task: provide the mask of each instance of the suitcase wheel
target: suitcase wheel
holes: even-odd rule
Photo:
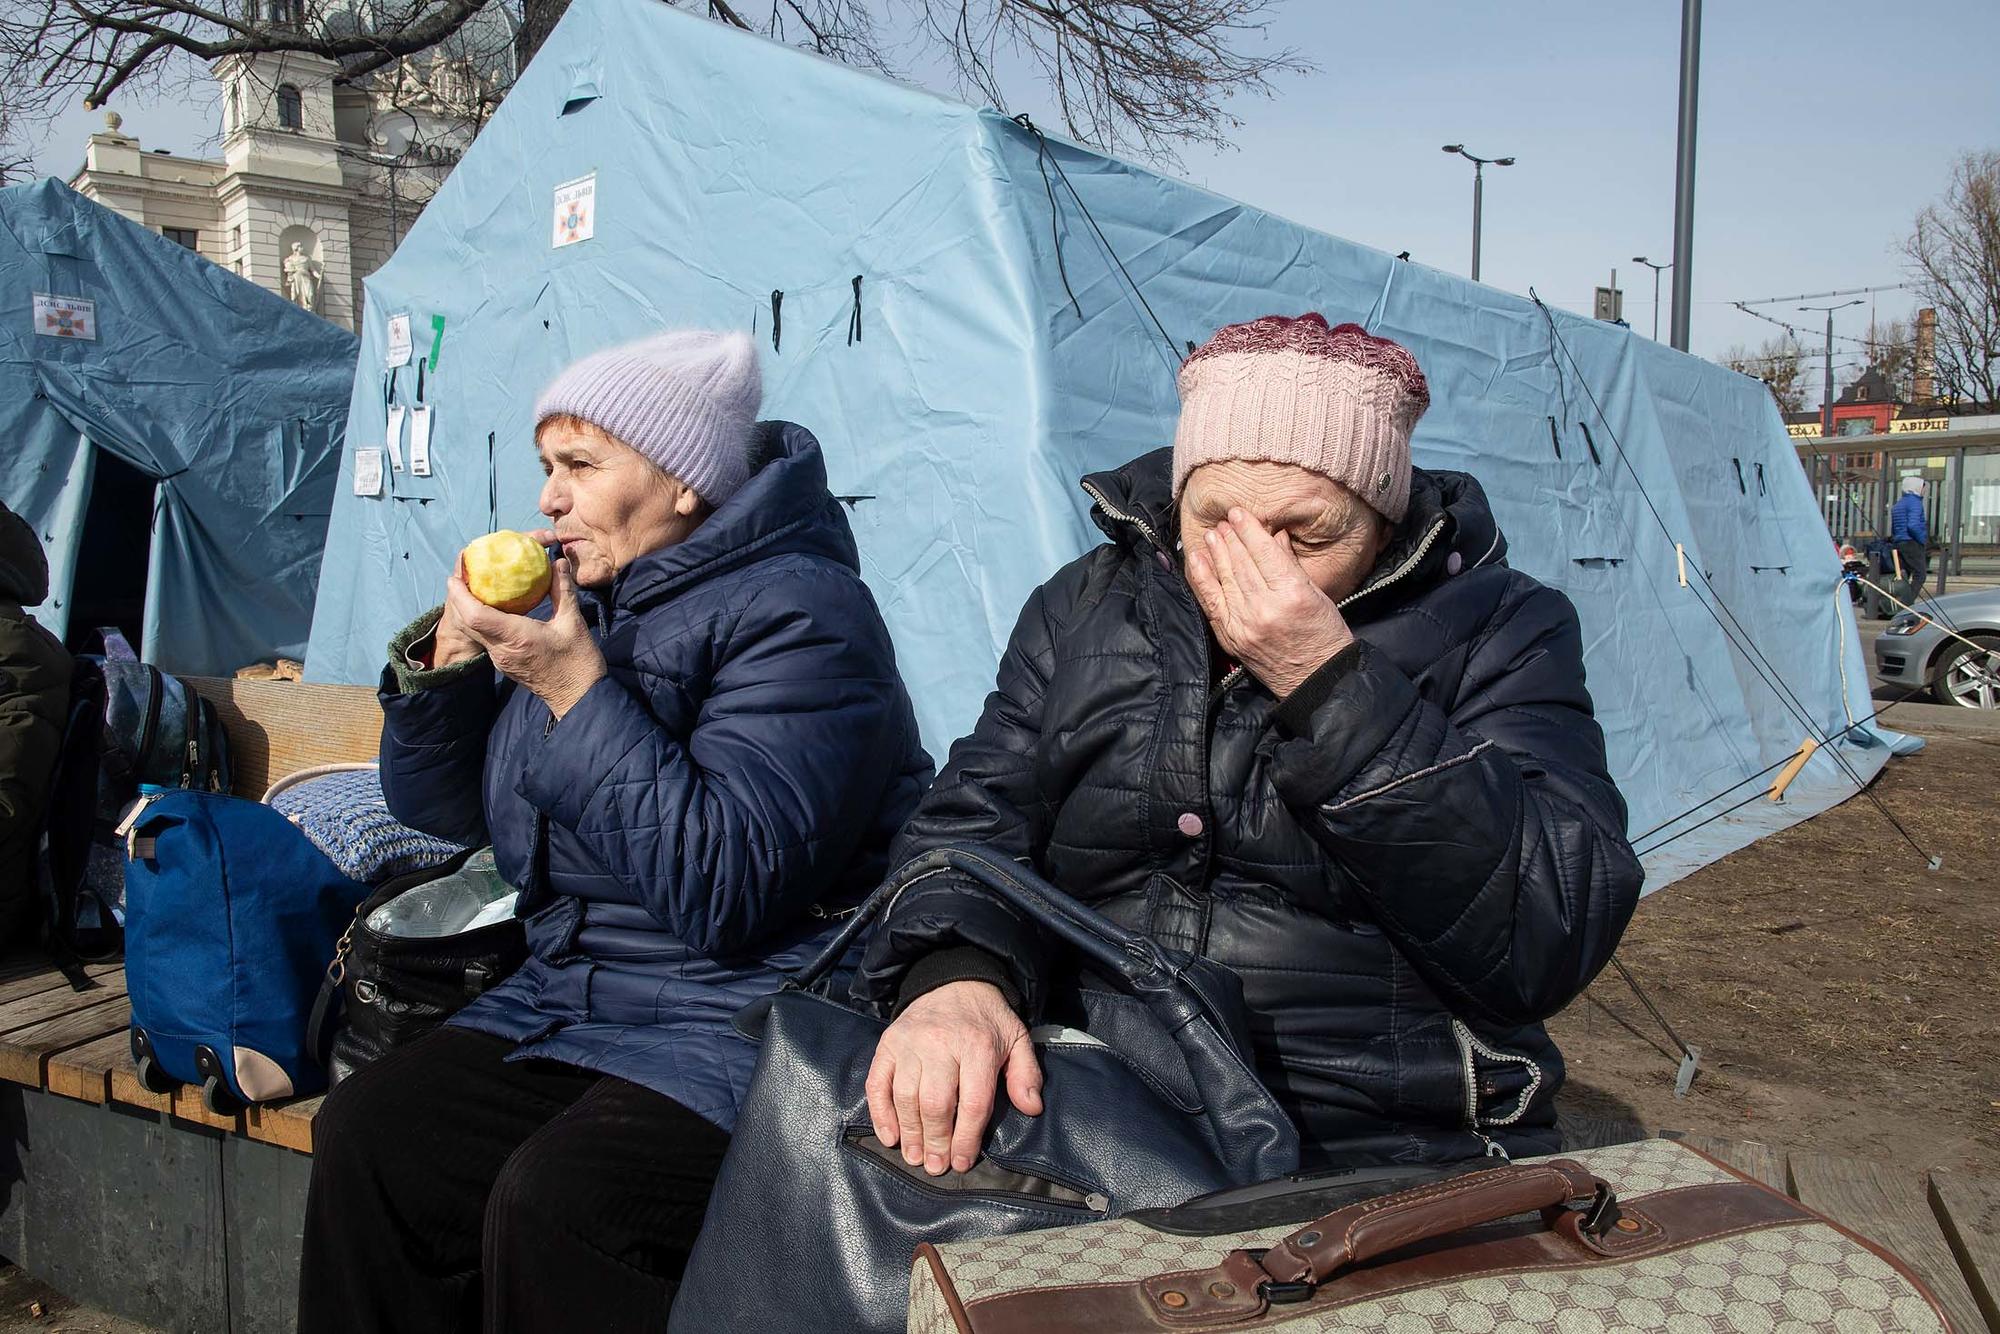
[[[137,1076],[142,1086],[149,1091],[162,1094],[171,1093],[181,1087],[181,1083],[160,1069],[151,1056],[147,1055],[137,1059]]]
[[[160,1068],[152,1053],[150,1042],[143,1030],[134,1028],[131,1033],[131,1047],[135,1060],[137,1077],[144,1088],[155,1093],[170,1093],[180,1087],[180,1082]]]
[[[220,1116],[232,1116],[244,1111],[246,1104],[231,1091],[218,1075],[209,1075],[203,1083],[202,1101],[209,1111]]]
[[[212,1047],[200,1044],[195,1050],[197,1071],[204,1077],[202,1099],[208,1110],[220,1116],[232,1116],[244,1110],[247,1104],[234,1093],[223,1077],[223,1068],[219,1057]]]

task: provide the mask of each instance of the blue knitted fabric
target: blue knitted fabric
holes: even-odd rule
[[[347,877],[369,884],[440,865],[466,850],[464,846],[420,832],[397,821],[386,808],[377,769],[337,772],[304,781],[279,793],[270,804],[300,829]]]

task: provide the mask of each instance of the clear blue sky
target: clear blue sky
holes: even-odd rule
[[[1487,171],[1483,266],[1486,282],[1588,312],[1592,290],[1617,266],[1628,320],[1643,334],[1652,328],[1652,278],[1629,258],[1670,254],[1680,5],[1670,0],[1406,0],[1395,4],[1289,0],[1278,7],[1268,41],[1293,48],[1318,67],[1314,74],[1280,80],[1271,99],[1238,99],[1234,150],[1186,152],[1180,174],[1208,187],[1327,231],[1460,273],[1469,265],[1471,165],[1438,150],[1459,140],[1483,156],[1515,155],[1518,166]],[[1730,308],[1731,300],[1897,283],[1904,277],[1895,247],[1917,208],[1942,190],[1953,158],[1966,149],[2000,147],[2000,4],[1993,0],[1934,0],[1897,6],[1851,0],[1708,0],[1703,31],[1692,348],[1706,355],[1777,332]],[[118,108],[147,146],[199,151],[214,136],[215,108],[177,100]],[[66,114],[37,159],[42,170],[67,176],[100,116]],[[1901,292],[1874,298],[1881,317],[1907,316],[1913,303]],[[1870,308],[1842,312],[1840,331],[1861,333]],[[1790,303],[1765,310],[1819,328]]]

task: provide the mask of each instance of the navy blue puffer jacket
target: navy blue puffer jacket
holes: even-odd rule
[[[859,573],[856,546],[810,433],[791,424],[761,426],[778,455],[683,542],[639,558],[619,573],[607,596],[581,595],[610,672],[558,723],[538,698],[483,669],[404,694],[385,672],[381,779],[390,809],[408,825],[465,843],[492,842],[501,874],[518,887],[532,955],[518,972],[458,1015],[456,1022],[521,1043],[513,1058],[552,1058],[659,1090],[727,1130],[749,1079],[756,1049],[729,1027],[735,1010],[779,985],[831,932],[830,911],[853,904],[884,877],[886,848],[932,776],[884,623]]]
[[[1226,965],[1242,977],[1259,1074],[1296,1119],[1314,1161],[1429,1161],[1556,1149],[1553,1099],[1564,1065],[1540,1022],[1571,1000],[1606,962],[1636,904],[1641,877],[1585,686],[1580,628],[1568,598],[1505,565],[1506,545],[1476,481],[1460,473],[1416,473],[1408,515],[1367,583],[1341,605],[1358,642],[1280,704],[1241,668],[1218,670],[1209,632],[1177,557],[1167,449],[1084,481],[1109,542],[1062,569],[1028,600],[977,728],[959,743],[898,844],[897,860],[962,839],[1023,860],[1124,926]],[[862,997],[885,1005],[897,999],[912,968],[974,976],[998,966],[1032,1015],[1060,1008],[1065,963],[1051,944],[1001,901],[948,872],[910,884],[871,941],[856,984]]]

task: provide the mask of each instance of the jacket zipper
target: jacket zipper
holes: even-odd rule
[[[1164,552],[1166,548],[1158,533],[1144,520],[1135,515],[1125,513],[1111,504],[1099,489],[1087,480],[1081,483],[1082,488],[1105,513],[1115,521],[1132,524],[1159,550]]]
[[[1445,527],[1445,519],[1439,518],[1425,535],[1415,552],[1394,571],[1381,579],[1373,582],[1342,599],[1335,606],[1342,610],[1359,599],[1372,594],[1397,582],[1413,571],[1422,561]]]
[[[1462,1080],[1465,1093],[1466,1129],[1485,1144],[1485,1157],[1509,1160],[1510,1156],[1503,1146],[1482,1131],[1478,1120],[1477,1087],[1472,1048],[1468,1043],[1469,1032],[1455,1016],[1451,1021],[1452,1032],[1460,1051]]]

